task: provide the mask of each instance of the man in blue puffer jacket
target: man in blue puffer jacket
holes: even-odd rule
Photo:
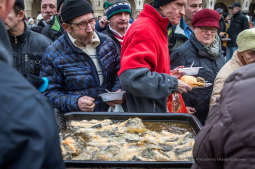
[[[117,76],[117,72],[119,69],[119,56],[117,52],[117,47],[113,40],[107,36],[100,33],[95,32],[95,24],[96,20],[94,16],[92,8],[87,0],[70,0],[64,2],[62,9],[61,15],[63,22],[63,27],[66,32],[47,49],[42,60],[42,65],[41,76],[49,78],[49,84],[48,89],[45,93],[53,105],[62,112],[81,111],[87,112],[96,111],[107,111],[108,107],[99,97],[99,94],[104,93],[106,89],[112,91],[116,91],[120,89],[120,84]]]

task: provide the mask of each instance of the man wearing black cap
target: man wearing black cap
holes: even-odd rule
[[[99,94],[104,93],[106,89],[112,91],[116,91],[120,89],[119,81],[116,74],[119,68],[119,56],[117,52],[117,47],[113,40],[103,34],[95,32],[95,24],[96,20],[90,3],[86,0],[68,0],[63,3],[61,14],[65,31],[64,35],[60,37],[47,49],[43,58],[41,75],[49,78],[49,87],[46,93],[51,103],[62,112],[83,111],[91,112],[94,111],[107,111],[108,107],[99,97]]]
[[[56,122],[53,111],[48,104],[46,98],[41,95],[25,78],[12,67],[12,51],[8,36],[4,26],[3,20],[5,20],[9,12],[12,10],[15,0],[0,0],[0,68],[1,66],[0,75],[0,96],[1,100],[0,105],[0,142],[1,140],[0,149],[0,168],[3,169],[48,169],[64,169],[64,165],[61,154],[58,135],[56,127]]]
[[[237,46],[236,41],[237,35],[242,31],[246,29],[249,29],[249,25],[248,20],[246,16],[242,14],[241,9],[241,5],[239,2],[235,2],[228,8],[232,9],[232,15],[233,15],[230,22],[230,26],[227,32],[229,35],[230,41],[228,41],[227,46],[226,57],[226,61],[228,61],[232,56],[235,50],[237,50]]]
[[[10,12],[5,22],[5,26],[8,32],[13,49],[14,63],[14,67],[22,74],[37,88],[42,91],[46,90],[47,86],[47,79],[43,77],[43,81],[39,76],[41,64],[41,58],[44,52],[51,42],[48,38],[38,33],[31,31],[27,26],[24,21],[25,16],[24,13],[24,0],[16,0],[13,8]]]

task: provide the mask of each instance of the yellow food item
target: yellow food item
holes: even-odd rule
[[[64,145],[60,148],[62,148],[62,152],[66,152],[69,151],[75,156],[79,155],[79,151],[76,145],[75,146],[76,141],[71,137],[70,136],[66,138],[62,141],[62,145]]]
[[[192,87],[201,87],[205,86],[205,81],[204,79],[200,77],[196,77],[187,75],[183,75],[185,76],[182,76],[180,80],[181,80],[186,83],[190,85]]]

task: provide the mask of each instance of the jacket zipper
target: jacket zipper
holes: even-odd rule
[[[18,39],[15,35],[14,40],[14,41],[17,46],[18,42]]]
[[[156,105],[154,101],[153,102],[153,113],[157,112],[156,111]]]

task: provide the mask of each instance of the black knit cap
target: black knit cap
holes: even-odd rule
[[[241,7],[241,6],[240,2],[233,2],[231,6],[230,5],[229,9],[232,9],[236,7]]]
[[[23,10],[24,10],[25,6],[24,8],[24,0],[16,0],[14,5]]]
[[[163,6],[175,0],[154,0],[153,5],[155,8],[160,8],[158,7]]]
[[[65,1],[63,0],[57,0],[57,11],[59,11],[61,4]]]
[[[86,0],[66,0],[65,2],[64,0],[63,6],[61,11],[61,15],[63,22],[68,23],[75,18],[89,13],[93,13],[93,10],[90,3]]]

